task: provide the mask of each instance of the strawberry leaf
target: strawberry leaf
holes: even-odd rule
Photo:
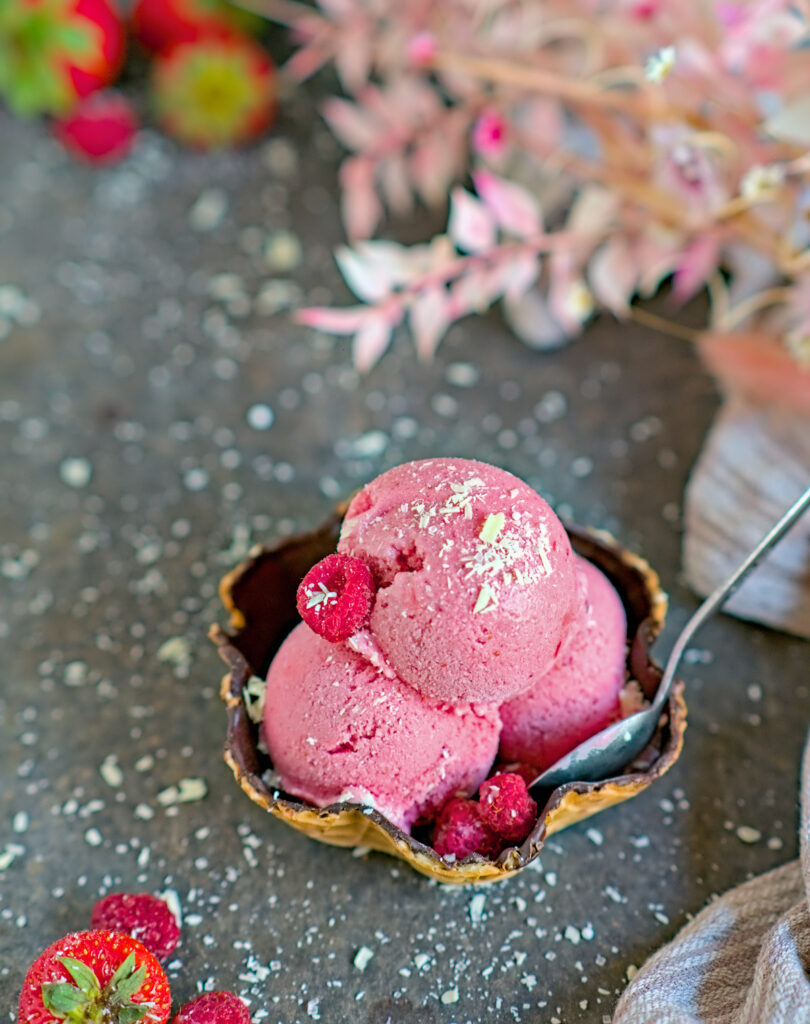
[[[117,1024],[136,1024],[145,1017],[148,1009],[147,1004],[134,1004],[130,1004],[121,1008],[118,1013],[117,1018]]]
[[[111,991],[111,999],[122,1004],[130,1001],[132,996],[136,994],[142,986],[146,978],[147,971],[145,966],[141,966],[126,977]]]
[[[130,952],[128,956],[121,963],[108,983],[106,987],[106,992],[110,993],[116,991],[121,983],[130,976],[135,968],[135,957],[134,952]]]
[[[67,982],[54,983],[50,982],[42,985],[42,999],[44,1007],[55,1016],[63,1018],[75,1010],[88,1004],[88,997],[82,990]]]
[[[100,987],[95,973],[84,963],[76,959],[68,957],[58,957],[60,961],[70,974],[81,991],[90,999],[96,999],[100,994]]]

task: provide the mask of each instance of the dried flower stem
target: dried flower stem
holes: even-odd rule
[[[697,330],[659,316],[637,306],[631,306],[628,312],[629,318],[643,325],[678,339],[694,343],[699,339],[701,332]]]
[[[623,93],[610,89],[599,89],[589,82],[566,77],[547,70],[503,61],[495,58],[475,57],[449,51],[438,51],[429,62],[429,66],[438,71],[462,72],[473,77],[546,94],[573,104],[599,107],[641,115],[648,111],[649,105],[647,98],[643,95]]]

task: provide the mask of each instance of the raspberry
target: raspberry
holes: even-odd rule
[[[174,951],[178,943],[180,932],[176,918],[164,900],[147,893],[112,893],[95,904],[91,917],[91,927],[127,934],[139,941],[159,960],[164,960]]]
[[[174,1018],[172,1024],[251,1024],[250,1014],[242,1000],[232,993],[225,991],[216,991],[200,995],[183,1006]]]
[[[499,774],[506,773],[519,775],[524,781],[527,787],[539,776],[540,770],[536,767],[526,762],[513,762],[505,763],[501,762],[496,764],[494,770],[495,774]]]
[[[346,640],[359,630],[367,619],[373,603],[375,590],[371,572],[364,562],[351,556],[332,554],[323,559],[310,569],[299,586],[297,593],[297,608],[302,618],[313,631],[332,643]]]
[[[130,149],[138,126],[136,114],[131,104],[123,96],[111,91],[95,92],[82,101],[65,117],[54,122],[54,133],[72,154],[88,162],[97,164],[112,163],[124,157]]]
[[[475,801],[459,798],[451,798],[442,808],[436,819],[433,838],[433,848],[439,856],[459,861],[473,853],[478,853],[485,857],[494,857],[500,850],[499,838],[481,818],[478,805]]]
[[[530,795],[524,777],[515,773],[502,773],[493,776],[483,782],[479,788],[479,804],[481,816],[488,826],[506,842],[512,844],[522,842],[529,834],[537,819],[537,805]]]

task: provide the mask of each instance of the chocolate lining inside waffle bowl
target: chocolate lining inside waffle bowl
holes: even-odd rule
[[[427,843],[400,830],[376,810],[356,804],[341,803],[321,808],[304,803],[275,786],[271,760],[262,747],[250,680],[265,680],[272,657],[299,619],[295,602],[297,586],[312,565],[336,549],[343,507],[318,529],[259,552],[222,579],[220,593],[231,619],[227,630],[214,625],[209,633],[228,667],[220,692],[227,707],[228,724],[224,755],[241,787],[252,800],[293,827],[322,842],[339,846],[372,848],[405,860],[421,873],[443,882],[465,884],[495,880],[517,872],[538,855],[548,835],[638,794],[669,769],[680,753],[687,721],[682,682],[676,682],[651,743],[619,776],[595,783],[573,782],[549,791],[532,832],[520,846],[506,849],[493,862],[475,855],[453,864],[441,859]],[[648,652],[664,621],[667,601],[655,572],[644,560],[620,547],[607,533],[570,525],[566,527],[574,550],[606,573],[624,602],[628,627],[628,671],[648,699],[654,694],[662,674]]]

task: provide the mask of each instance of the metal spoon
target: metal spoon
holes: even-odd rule
[[[637,757],[652,738],[665,705],[681,658],[694,634],[735,591],[750,572],[810,505],[809,487],[775,525],[730,577],[715,589],[691,617],[674,644],[655,696],[649,707],[613,724],[582,743],[535,778],[530,787],[551,788],[573,781],[597,781],[611,777]]]

